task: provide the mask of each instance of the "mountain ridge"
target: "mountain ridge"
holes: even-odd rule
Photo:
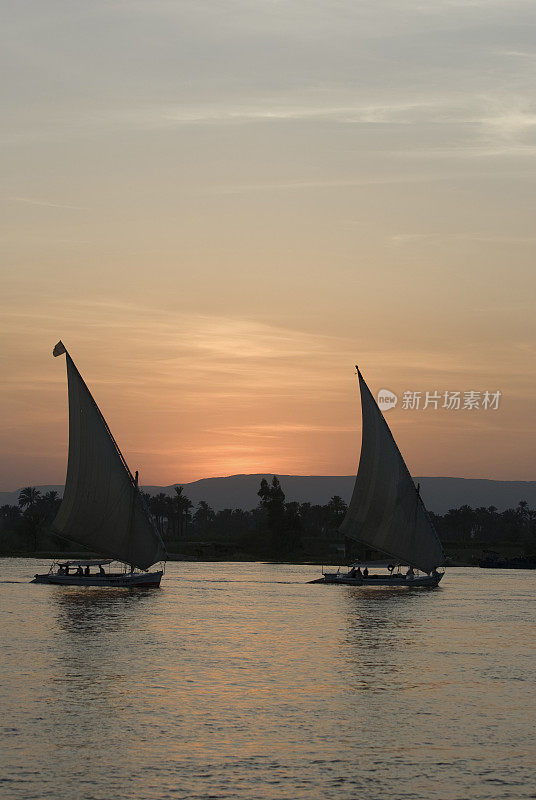
[[[520,500],[526,500],[530,507],[536,507],[536,481],[500,481],[482,478],[426,477],[415,477],[415,482],[421,484],[421,495],[428,509],[438,514],[443,514],[451,508],[468,505],[474,508],[494,506],[500,511],[517,505]],[[171,496],[176,486],[184,486],[184,492],[195,505],[203,499],[217,511],[226,508],[241,508],[248,511],[259,503],[257,493],[261,479],[271,480],[273,473],[256,473],[206,478],[184,483],[175,483],[167,486],[147,485],[141,488],[152,495],[162,492]],[[351,497],[356,475],[338,476],[302,476],[277,474],[288,501],[307,502],[325,505],[333,495],[340,495],[347,503]],[[12,492],[0,492],[0,506],[6,504],[17,504],[20,489]],[[63,484],[35,486],[43,493],[51,489],[63,493]]]

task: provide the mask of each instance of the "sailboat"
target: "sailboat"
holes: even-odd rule
[[[86,548],[95,556],[80,560],[55,562],[47,574],[36,574],[32,582],[61,585],[121,587],[159,587],[164,569],[149,571],[151,566],[166,559],[165,547],[138,485],[138,473],[132,474],[98,406],[64,345],[60,340],[52,352],[55,357],[65,354],[67,370],[69,407],[69,449],[66,482],[62,502],[53,524],[53,530],[60,536]],[[114,568],[114,562],[119,562],[119,568]]]
[[[438,585],[444,573],[437,569],[445,563],[442,546],[420,495],[386,421],[357,366],[360,390],[362,414],[362,445],[359,465],[351,501],[339,530],[343,535],[378,551],[387,557],[388,573],[370,574],[367,566],[355,565],[347,572],[326,573],[312,583],[339,583],[352,585],[434,587]],[[408,568],[404,574],[402,567]]]

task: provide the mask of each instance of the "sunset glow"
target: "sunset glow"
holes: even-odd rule
[[[67,17],[59,2],[8,7],[4,56],[13,78],[6,88],[7,121],[1,136],[6,164],[2,189],[3,233],[0,489],[63,481],[66,467],[67,419],[65,367],[50,354],[61,337],[97,400],[129,462],[145,484],[166,484],[235,473],[349,474],[355,472],[360,446],[360,408],[354,365],[357,361],[372,391],[502,391],[497,411],[391,410],[388,420],[413,474],[532,480],[536,435],[534,417],[534,175],[533,44],[523,32],[534,24],[535,7],[523,2],[429,4],[401,3],[315,4],[73,4]]]

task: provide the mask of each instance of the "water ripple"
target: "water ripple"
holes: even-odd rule
[[[2,748],[0,791],[12,800],[119,800],[208,799],[267,800],[353,800],[360,795],[380,800],[486,800],[535,798],[534,748],[535,693],[533,600],[536,574],[493,575],[493,586],[485,570],[449,570],[440,591],[367,591],[344,586],[328,592],[305,582],[317,576],[315,567],[262,564],[169,564],[160,592],[40,587],[25,582],[46,564],[6,558],[0,583]]]

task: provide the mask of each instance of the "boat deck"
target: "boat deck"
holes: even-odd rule
[[[335,584],[355,586],[373,586],[414,588],[423,587],[436,587],[442,579],[444,573],[438,573],[434,575],[429,575],[415,576],[409,580],[405,575],[396,575],[391,576],[377,575],[351,577],[346,574],[334,573],[325,573],[322,577],[309,582],[313,584]]]
[[[154,572],[140,573],[111,573],[103,575],[64,575],[51,573],[35,575],[31,583],[65,586],[90,587],[118,587],[133,588],[137,587],[156,588],[160,586],[163,571],[159,570]]]

